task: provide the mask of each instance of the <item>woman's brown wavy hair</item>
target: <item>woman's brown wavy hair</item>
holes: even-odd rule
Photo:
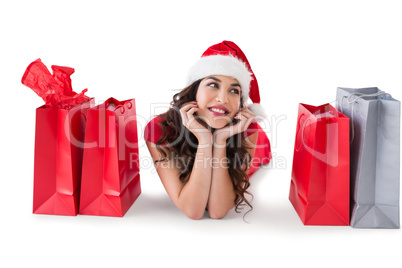
[[[180,179],[184,184],[188,181],[193,167],[198,144],[198,140],[182,123],[180,112],[181,107],[186,103],[196,100],[196,95],[202,78],[173,96],[173,101],[170,103],[171,107],[167,112],[158,116],[164,119],[160,125],[163,131],[163,134],[156,144],[156,147],[163,157],[154,163],[166,161],[170,159],[174,159],[176,166],[181,170]],[[250,185],[248,178],[247,169],[251,160],[251,156],[247,151],[247,144],[243,137],[242,132],[229,138],[226,145],[226,151],[228,162],[228,170],[236,195],[234,202],[236,212],[240,212],[239,208],[245,203],[252,209],[250,202],[245,198],[245,194],[251,195],[247,190]],[[198,122],[212,132],[215,130],[195,115]],[[169,148],[170,155],[168,156],[162,148]],[[236,119],[231,122],[233,125],[239,121]],[[240,107],[242,107],[243,101],[241,98]]]

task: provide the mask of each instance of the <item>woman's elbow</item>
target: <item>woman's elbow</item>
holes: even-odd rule
[[[225,217],[229,211],[230,209],[221,208],[221,209],[212,208],[208,208],[209,216],[210,218],[215,219],[221,219]]]
[[[202,211],[198,211],[194,209],[190,209],[186,210],[182,210],[185,215],[189,218],[193,220],[199,220],[203,218],[204,214],[204,210]]]

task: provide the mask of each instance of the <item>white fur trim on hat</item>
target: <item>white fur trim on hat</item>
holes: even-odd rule
[[[237,79],[241,87],[243,100],[244,101],[248,100],[249,98],[250,83],[252,79],[252,73],[248,69],[245,63],[238,59],[233,56],[227,55],[212,55],[210,56],[201,57],[190,69],[189,73],[187,77],[187,86],[190,85],[196,81],[212,75],[220,75],[229,76]]]

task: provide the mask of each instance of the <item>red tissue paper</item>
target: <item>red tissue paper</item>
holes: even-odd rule
[[[53,76],[42,62],[41,59],[37,59],[28,66],[21,80],[22,84],[30,88],[45,101],[47,107],[52,108],[59,108],[68,110],[75,106],[90,100],[90,97],[84,95],[87,89],[85,89],[79,94],[73,91],[70,77],[74,72],[74,68],[52,65]]]

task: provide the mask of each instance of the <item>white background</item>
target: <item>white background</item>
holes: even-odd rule
[[[343,267],[371,266],[395,267],[401,264],[400,252],[402,237],[401,230],[354,229],[350,227],[304,226],[288,200],[298,102],[318,105],[335,101],[336,87],[359,87],[376,86],[401,100],[402,78],[402,8],[397,1],[243,1],[82,1],[3,1],[0,5],[0,85],[2,100],[1,116],[0,245],[0,267],[24,267],[28,265],[38,267],[154,267],[167,265],[174,267]],[[253,211],[246,216],[247,223],[243,221],[242,215],[232,212],[223,220],[204,219],[197,221],[189,220],[172,204],[149,162],[149,155],[142,138],[143,127],[159,105],[170,102],[175,90],[183,87],[187,71],[207,47],[223,40],[235,41],[245,52],[258,79],[262,102],[269,116],[267,132],[271,140],[275,159],[270,168],[258,171],[252,179]],[[112,96],[120,100],[136,98],[137,112],[143,119],[139,124],[140,142],[142,194],[123,218],[84,216],[75,217],[32,215],[32,200],[35,109],[44,103],[33,91],[21,84],[20,80],[28,64],[39,57],[47,66],[58,65],[74,67],[76,72],[72,77],[75,92],[88,87],[88,94],[100,102]]]

